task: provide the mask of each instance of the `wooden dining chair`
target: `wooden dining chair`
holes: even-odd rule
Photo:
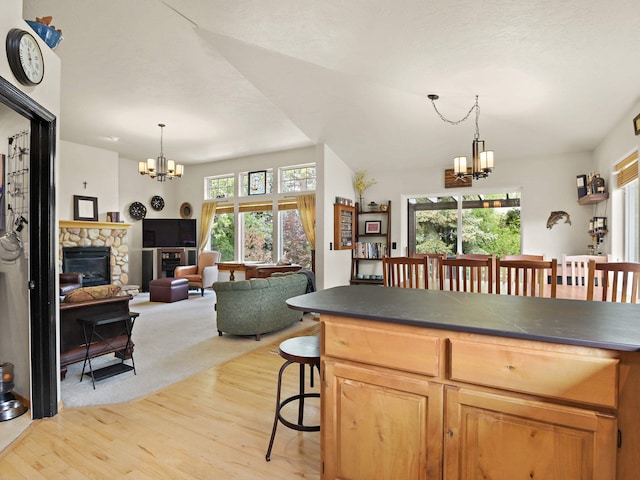
[[[503,255],[500,260],[544,260],[544,255],[524,254],[517,254],[512,255]]]
[[[557,288],[557,260],[553,259],[548,261],[542,260],[499,260],[497,262],[497,270],[499,279],[496,283],[496,293],[509,295],[539,297],[547,297],[556,298]],[[549,295],[546,294],[547,284],[549,287]]]
[[[596,297],[595,292],[596,287],[595,282],[595,278],[598,272],[602,272],[602,292],[599,299],[604,302],[638,303],[638,287],[640,276],[640,263],[626,262],[602,262],[598,263],[593,259],[589,261],[587,291],[587,300],[593,301]]]
[[[427,264],[425,258],[403,257],[391,257],[383,256],[383,283],[385,287],[414,288],[427,288]]]
[[[607,262],[607,257],[598,255],[570,255],[562,254],[561,275],[563,285],[579,287],[586,287],[587,283],[589,267],[589,261],[593,260],[597,263],[602,263]],[[602,286],[602,278],[604,275],[603,271],[599,271],[594,274],[595,286]]]
[[[458,258],[452,259],[446,258],[441,261],[442,267],[440,275],[440,289],[460,292],[493,293],[494,288],[493,263],[494,259],[490,257],[482,259],[478,258]]]
[[[445,258],[445,254],[431,253],[416,253],[411,256],[417,258],[423,258],[426,263],[426,267],[425,288],[430,289],[438,289],[440,280],[441,264],[442,260]]]

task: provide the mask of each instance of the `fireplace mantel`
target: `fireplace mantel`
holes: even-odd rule
[[[105,229],[127,229],[133,224],[127,223],[105,222],[86,221],[64,220],[59,220],[59,228],[68,228]]]

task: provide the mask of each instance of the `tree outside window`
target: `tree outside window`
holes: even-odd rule
[[[235,257],[234,253],[235,249],[235,218],[234,213],[216,213],[211,232],[210,246],[212,250],[221,252],[221,261],[234,261]]]
[[[272,253],[273,249],[273,215],[272,211],[256,211],[254,212],[246,212],[242,214],[243,219],[244,247],[244,261],[256,261],[272,263],[273,259]]]
[[[298,264],[307,269],[311,269],[311,247],[302,226],[298,210],[285,210],[280,212],[280,219],[282,254],[282,258],[292,263]]]

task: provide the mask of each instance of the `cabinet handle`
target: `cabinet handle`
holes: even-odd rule
[[[511,365],[507,365],[506,367],[508,370],[512,370],[516,368],[515,367]]]
[[[447,432],[447,434],[449,437],[453,437],[454,433],[450,428]]]

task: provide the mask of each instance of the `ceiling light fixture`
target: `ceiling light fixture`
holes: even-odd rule
[[[176,164],[174,160],[167,160],[163,153],[163,130],[166,124],[157,124],[161,128],[160,145],[160,154],[156,159],[152,158],[139,162],[139,173],[142,175],[148,175],[152,178],[157,178],[158,181],[163,182],[167,179],[171,180],[175,177],[182,177],[184,170],[184,166],[180,164]]]
[[[435,103],[439,96],[435,94],[429,94],[428,96],[436,112],[441,119],[447,123],[454,125],[460,124],[469,118],[470,114],[475,110],[475,133],[472,145],[472,161],[471,172],[468,171],[467,164],[467,156],[459,156],[454,158],[454,173],[458,178],[471,177],[474,179],[479,179],[488,177],[494,169],[494,152],[490,150],[485,150],[485,144],[484,140],[480,140],[479,127],[479,115],[480,111],[478,101],[478,95],[476,95],[475,103],[464,117],[457,121],[451,121],[444,117],[438,110]]]

